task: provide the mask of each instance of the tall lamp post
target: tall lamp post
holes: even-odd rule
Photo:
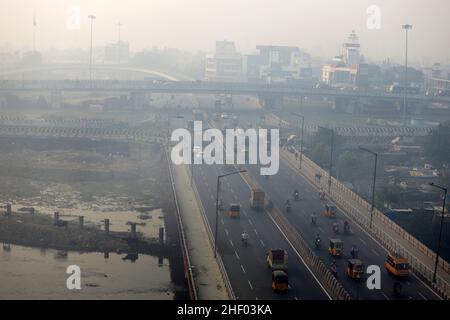
[[[406,43],[405,48],[405,75],[404,82],[405,80],[403,92],[404,93],[403,98],[403,120],[406,125],[406,119],[407,99],[408,81],[407,77],[408,61],[408,31],[412,29],[412,25],[408,24],[404,24],[403,26],[402,24],[402,29],[405,30]]]
[[[444,191],[444,195],[442,209],[440,225],[440,229],[439,234],[437,251],[436,254],[434,271],[433,276],[433,283],[437,282],[436,281],[436,277],[438,264],[440,250],[442,233],[443,222],[445,211],[447,195],[447,188],[437,185],[432,182],[431,181],[430,185]]]
[[[89,15],[88,18],[89,19],[90,19],[90,59],[89,71],[90,77],[90,86],[92,89],[92,71],[93,53],[93,23],[96,18],[97,17],[93,15]]]
[[[328,181],[328,192],[330,195],[331,191],[332,173],[333,162],[333,158],[334,140],[334,130],[332,129],[320,126],[319,127],[319,128],[327,130],[329,130],[331,134],[330,156],[329,174]]]
[[[375,189],[376,181],[377,167],[377,163],[378,155],[377,153],[365,148],[361,147],[358,148],[373,155],[374,155],[375,159],[374,168],[373,178],[372,189],[371,210],[370,221],[370,229],[372,229],[373,214],[375,205]]]
[[[219,175],[217,178],[217,184],[216,199],[216,203],[215,222],[215,233],[214,254],[214,258],[216,258],[217,254],[217,248],[218,228],[218,221],[219,201],[219,197],[220,183],[220,179],[224,177],[236,174],[238,174],[248,171],[244,169],[245,170],[240,170],[227,173],[228,174]]]
[[[303,150],[304,130],[304,115],[297,113],[293,113],[294,115],[299,117],[302,119],[301,132],[300,149],[300,153],[299,168],[301,171],[302,167]],[[299,129],[300,131],[300,127],[299,125]]]
[[[121,56],[121,27],[124,25],[120,22],[119,21],[116,25],[118,28],[118,34],[117,51],[117,60],[118,64],[120,64]]]

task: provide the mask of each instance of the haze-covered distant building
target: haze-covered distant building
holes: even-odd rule
[[[118,41],[118,42],[106,45],[104,48],[104,61],[108,63],[124,63],[128,61],[130,56],[130,50],[129,43],[125,41]]]
[[[234,42],[223,40],[225,41],[217,41],[215,53],[206,55],[205,68],[205,79],[211,81],[243,81],[243,57],[236,49]]]
[[[330,62],[324,65],[322,69],[322,82],[333,87],[358,86],[368,86],[369,70],[368,64],[362,63],[362,58],[360,52],[360,46],[358,37],[354,30],[353,30],[342,47],[342,54],[333,58]]]
[[[260,52],[257,54],[247,56],[246,65],[246,72],[248,81],[253,82],[263,82],[267,83],[288,82],[297,81],[305,79],[309,79],[312,77],[311,60],[310,55],[303,51],[298,47],[290,46],[259,45],[255,48]]]

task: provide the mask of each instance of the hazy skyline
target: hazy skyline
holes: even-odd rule
[[[430,64],[435,61],[450,64],[450,29],[448,25],[450,18],[450,0],[371,0],[319,0],[311,1],[289,0],[148,0],[108,0],[0,0],[0,46],[7,43],[15,47],[33,48],[33,16],[36,16],[36,46],[39,51],[51,48],[88,48],[90,36],[88,14],[97,15],[94,25],[94,45],[98,46],[117,41],[118,36],[117,22],[122,22],[121,38],[130,42],[131,50],[136,51],[155,46],[162,47],[173,47],[189,50],[213,51],[216,40],[226,39],[235,42],[238,50],[243,53],[254,53],[256,44],[275,44],[299,46],[313,55],[329,58],[336,54],[352,29],[359,35],[363,55],[369,60],[382,60],[388,57],[397,62],[404,62],[405,35],[400,25],[408,23],[413,25],[409,40],[410,62]],[[370,15],[366,11],[371,4],[380,7],[381,29],[369,29],[366,24]],[[72,7],[80,7],[80,29],[71,30],[66,26],[70,19],[67,10]]]

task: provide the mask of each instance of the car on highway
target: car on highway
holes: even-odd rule
[[[386,258],[385,265],[386,268],[389,273],[396,277],[403,277],[405,278],[409,276],[410,271],[410,267],[409,263],[407,259],[396,253],[389,253]]]
[[[236,218],[240,218],[241,205],[237,203],[231,203],[230,206],[230,208],[228,212],[229,217]]]
[[[282,270],[274,270],[272,273],[272,287],[273,291],[278,292],[285,292],[287,291],[289,286],[288,281],[288,276],[286,272]]]

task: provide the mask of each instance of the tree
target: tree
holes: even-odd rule
[[[328,145],[327,147],[324,143],[320,143],[315,145],[315,146],[311,151],[309,155],[313,161],[319,165],[320,167],[324,168],[329,165],[330,157],[330,153]]]
[[[398,185],[393,184],[391,185],[385,185],[380,188],[376,193],[376,202],[379,204],[383,204],[387,203],[388,205],[394,203],[396,203],[400,201],[400,197],[402,190]]]
[[[364,175],[369,176],[371,172],[368,171],[368,164],[370,160],[372,165],[373,160],[371,161],[368,156],[368,155],[359,150],[345,150],[338,158],[337,165],[337,169],[339,173],[339,176],[344,178],[344,179],[352,182]]]
[[[426,155],[426,157],[435,167],[440,168],[444,165],[448,167],[450,164],[450,120],[442,123],[437,127],[432,130],[425,140],[424,148]]]

